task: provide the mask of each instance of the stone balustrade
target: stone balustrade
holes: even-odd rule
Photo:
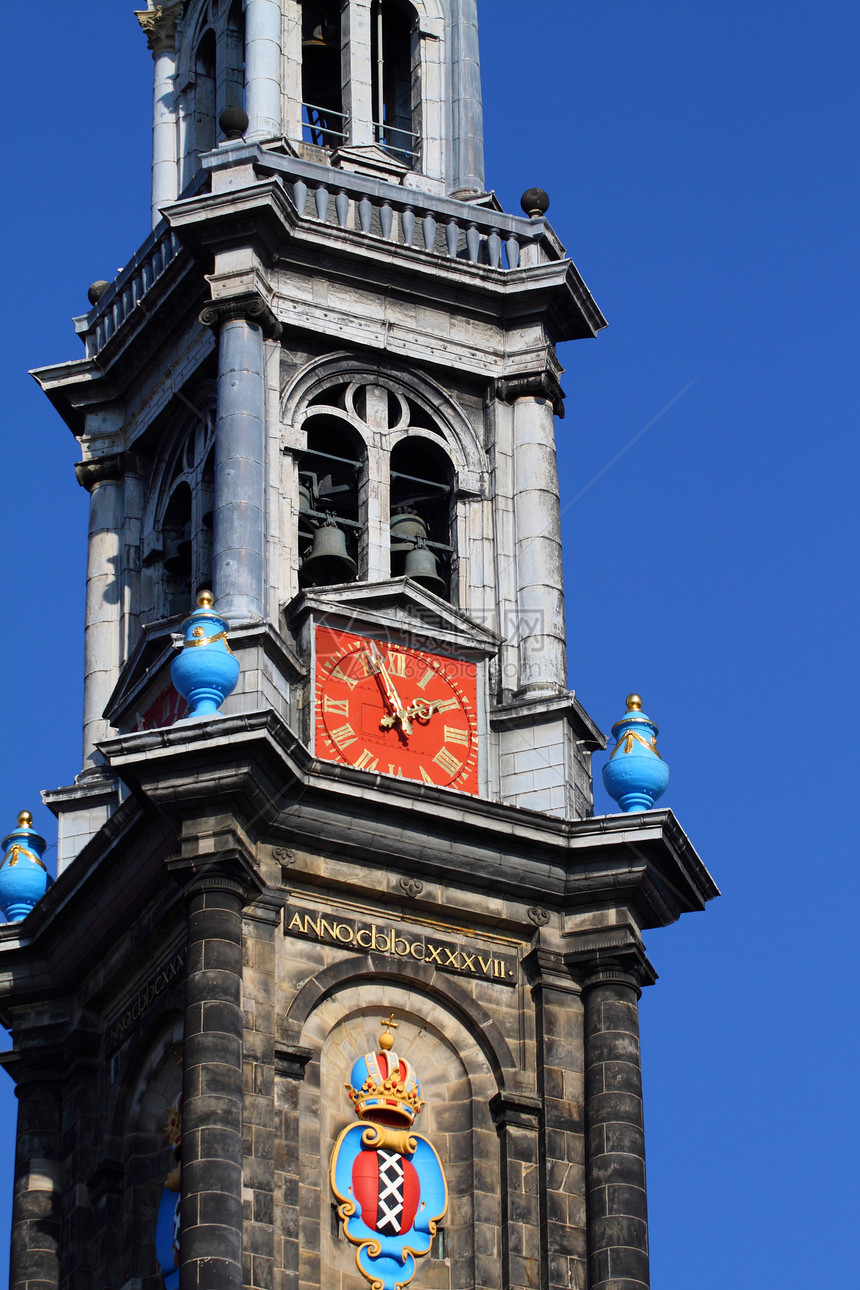
[[[212,173],[250,164],[258,178],[280,177],[294,205],[300,226],[325,225],[425,255],[451,259],[503,272],[566,258],[564,249],[545,219],[523,217],[424,192],[262,149],[256,145],[240,142],[217,149],[204,159],[205,172],[194,186],[199,189]],[[88,357],[97,357],[162,276],[183,248],[179,236],[163,218],[87,315],[75,319],[76,331],[83,337]]]
[[[74,320],[77,333],[83,336],[87,357],[96,357],[159,279],[181,249],[181,241],[163,218],[156,226],[130,261],[120,272],[89,313]]]

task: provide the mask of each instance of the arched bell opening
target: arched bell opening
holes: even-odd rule
[[[413,107],[418,68],[417,49],[417,21],[415,11],[405,0],[374,0],[372,10],[371,37],[372,91],[374,137],[379,144],[411,167],[418,161],[419,136],[415,130]]]
[[[234,0],[228,12],[224,40],[224,64],[225,70],[223,100],[223,107],[244,107],[245,89],[245,27],[242,0]]]
[[[211,28],[204,33],[198,44],[195,57],[194,86],[193,148],[196,154],[205,153],[214,148],[216,140],[216,69],[217,65],[215,32]]]
[[[193,609],[200,590],[211,588],[215,475],[214,424],[215,393],[213,383],[206,382],[192,388],[190,398],[182,397],[183,416],[177,428],[169,430],[157,451],[163,464],[150,480],[143,521],[144,527],[142,563],[144,605],[149,605],[148,615],[163,618],[185,615]],[[186,403],[195,408],[192,416],[187,415]]]
[[[304,140],[321,147],[335,148],[345,140],[346,119],[343,109],[341,35],[341,0],[302,0],[302,119]]]
[[[165,512],[162,529],[163,539],[163,549],[162,566],[164,574],[163,588],[165,612],[168,616],[189,611],[191,606],[193,558],[192,501],[191,490],[187,482],[181,481],[172,493]]]
[[[328,415],[311,417],[307,424],[307,448],[300,456],[298,465],[299,487],[299,519],[298,534],[300,555],[299,582],[302,587],[330,585],[354,581],[366,559],[364,528],[360,513],[360,500],[366,477],[366,455],[359,437],[335,417]]]
[[[450,599],[452,564],[455,549],[451,540],[454,475],[452,464],[443,450],[423,437],[409,437],[398,442],[392,450],[390,468],[391,490],[390,526],[391,534],[391,570],[394,577],[407,576],[445,599]]]

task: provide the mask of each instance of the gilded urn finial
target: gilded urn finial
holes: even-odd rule
[[[6,922],[16,922],[22,920],[42,897],[53,880],[48,873],[43,858],[48,842],[32,828],[32,813],[23,809],[17,816],[17,827],[2,840],[3,858],[0,862],[0,906],[4,912]]]
[[[609,760],[602,769],[605,789],[624,812],[649,810],[663,793],[668,785],[669,771],[658,750],[656,741],[659,728],[642,710],[643,701],[637,693],[631,693],[626,700],[627,711],[624,717],[611,727],[616,743]]]
[[[240,669],[227,641],[228,622],[214,611],[214,595],[211,590],[203,589],[197,594],[197,607],[182,624],[183,640],[177,643],[180,651],[171,666],[172,682],[178,693],[188,701],[189,708],[183,720],[189,720],[210,717],[216,713],[225,699],[236,687]]]

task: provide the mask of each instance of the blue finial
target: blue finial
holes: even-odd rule
[[[606,790],[624,812],[649,810],[668,786],[669,771],[656,746],[658,727],[642,710],[642,700],[637,694],[630,694],[627,699],[627,714],[612,726],[612,735],[617,741],[609,760],[603,767],[603,779]]]
[[[28,811],[23,811],[18,814],[17,828],[2,840],[3,858],[0,862],[0,904],[5,914],[5,922],[21,921],[42,897],[53,880],[49,874],[42,858],[48,844],[32,827],[32,816]]]
[[[210,716],[216,712],[226,698],[236,687],[240,671],[239,664],[229,647],[226,637],[229,623],[213,611],[214,599],[210,591],[201,591],[198,597],[198,608],[183,622],[184,639],[171,667],[172,682],[178,693],[188,700],[190,707],[184,720]]]

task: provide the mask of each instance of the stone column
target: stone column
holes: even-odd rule
[[[153,228],[161,220],[161,206],[176,200],[178,193],[178,178],[175,89],[176,55],[175,40],[176,26],[182,10],[181,2],[156,4],[148,0],[148,9],[135,13],[146,36],[154,61],[153,100],[152,219]]]
[[[11,1061],[4,1062],[17,1082],[18,1114],[11,1239],[10,1290],[50,1290],[59,1286],[62,1178],[62,1087],[56,1056],[53,1061],[36,1053],[20,1059],[13,1053]]]
[[[366,146],[374,142],[375,135],[373,124],[375,110],[372,99],[371,34],[371,0],[344,0],[342,11],[342,46],[344,59],[343,110],[347,117],[346,127],[348,134],[346,142],[351,145]]]
[[[502,1222],[502,1283],[507,1290],[532,1290],[536,1286],[544,1284],[541,1277],[540,1206],[540,1142],[539,1138],[540,1100],[523,1095],[500,1093],[491,1100],[490,1109],[497,1127],[501,1146]]]
[[[245,106],[250,121],[245,137],[250,140],[281,136],[281,6],[279,0],[247,0],[245,11]]]
[[[647,1290],[650,1285],[644,1147],[644,1131],[638,1018],[639,978],[619,965],[606,962],[594,968],[582,983],[586,1014],[586,1076],[587,1184],[590,1290]]]
[[[542,1105],[540,1168],[543,1209],[541,1229],[545,1270],[544,1290],[588,1290],[586,1217],[583,1029],[583,1012],[580,987],[574,982],[559,953],[536,947],[523,962],[534,982],[532,989],[536,1007],[536,1046],[538,1089]],[[538,929],[548,922],[547,911],[538,908],[528,911]]]
[[[123,518],[123,491],[122,474],[124,463],[121,453],[77,464],[76,471],[78,481],[90,494],[84,661],[83,768],[90,771],[100,764],[100,756],[96,751],[96,743],[109,736],[111,728],[102,714],[117,680],[121,663],[122,575],[121,533]]]
[[[513,403],[514,515],[519,657],[519,694],[557,693],[567,688],[566,642],[559,492],[554,429],[555,402],[544,388],[542,378],[507,383]]]
[[[245,886],[238,880],[213,866],[192,879],[186,891],[188,939],[183,1060],[183,1090],[181,1239],[180,1290],[242,1290],[243,1042],[242,984],[242,914]]]
[[[482,101],[477,9],[477,0],[454,0],[452,88],[453,110],[454,162],[451,180],[453,192],[482,192],[485,186],[484,169]]]
[[[264,330],[271,336],[280,335],[280,327],[263,301],[254,297],[237,301],[216,302],[204,309],[199,318],[206,325],[220,327],[219,345],[215,463],[215,500],[213,534],[213,587],[218,611],[235,622],[263,617],[265,602],[265,569],[266,445],[265,418]]]

